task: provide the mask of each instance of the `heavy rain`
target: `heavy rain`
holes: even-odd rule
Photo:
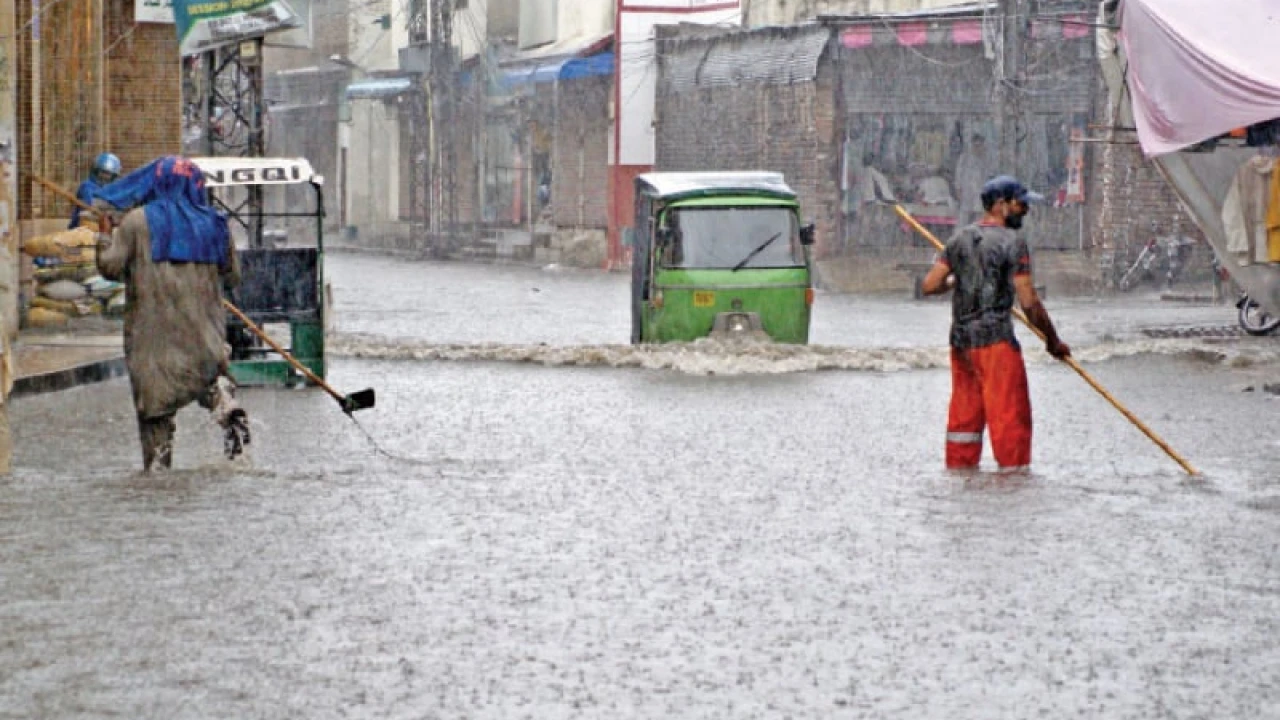
[[[660,0],[258,0],[226,16],[210,2],[116,6],[71,1],[9,8],[10,83],[0,93],[6,235],[5,474],[0,476],[0,718],[202,717],[487,718],[1252,718],[1279,717],[1280,396],[1280,62],[1274,13],[1231,19],[1240,71],[1268,66],[1247,107],[1153,123],[1150,108],[1223,102],[1222,35],[1202,28],[1194,7],[1165,0],[815,0],[808,2]],[[100,36],[80,48],[40,40],[101,24]],[[146,116],[118,106],[115,90],[146,98]],[[69,67],[102,93],[72,94]]]

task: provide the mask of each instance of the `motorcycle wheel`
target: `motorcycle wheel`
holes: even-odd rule
[[[1263,310],[1257,302],[1250,299],[1242,303],[1239,308],[1239,323],[1245,332],[1254,336],[1262,336],[1270,334],[1280,327],[1280,317],[1273,316]]]

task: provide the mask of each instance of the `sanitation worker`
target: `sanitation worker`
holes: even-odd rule
[[[1045,336],[1047,352],[1060,359],[1070,356],[1070,348],[1059,339],[1053,324],[1034,287],[1028,244],[1016,234],[1029,210],[1029,204],[1044,200],[1011,176],[998,176],[984,183],[980,197],[984,213],[980,221],[957,230],[922,283],[922,291],[930,296],[953,290],[953,318],[950,332],[952,387],[946,441],[946,463],[949,468],[970,468],[979,465],[985,428],[990,427],[992,451],[1002,469],[1024,468],[1031,463],[1032,415],[1025,368],[1011,313],[1015,298],[1032,325]]]
[[[229,351],[225,343],[226,312],[221,303],[223,280],[238,281],[238,266],[227,222],[208,202],[202,171],[185,157],[163,157],[96,192],[99,203],[127,211],[113,232],[113,214],[105,211],[97,249],[97,267],[105,278],[126,283],[127,297],[124,325],[124,344],[142,449],[144,469],[171,467],[176,412],[194,401],[211,411],[224,432],[224,447],[228,457],[236,457],[250,440],[247,415],[237,404],[228,371]]]

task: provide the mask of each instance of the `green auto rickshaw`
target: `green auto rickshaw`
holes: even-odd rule
[[[325,329],[327,316],[326,287],[323,270],[325,213],[323,180],[306,158],[193,157],[193,162],[202,170],[213,204],[226,215],[234,228],[243,228],[249,235],[256,224],[262,228],[261,241],[237,250],[240,283],[229,291],[229,299],[254,324],[280,340],[283,349],[322,381],[326,375]],[[231,347],[230,374],[238,385],[252,387],[290,386],[311,382],[273,348],[267,346],[234,315],[228,315],[228,343]],[[251,190],[261,193],[263,200],[286,208],[280,211],[254,210],[246,200]],[[299,236],[289,239],[287,225],[296,219]],[[278,198],[266,195],[269,188]]]
[[[709,336],[754,337],[782,343],[807,344],[813,295],[810,251],[814,238],[812,225],[802,226],[797,195],[777,172],[661,172],[642,174],[635,179],[635,226],[624,231],[632,247],[632,344],[690,341]]]

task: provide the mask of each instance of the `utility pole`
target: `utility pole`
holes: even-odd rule
[[[430,29],[430,63],[428,87],[430,150],[428,177],[428,206],[432,243],[439,249],[451,248],[453,235],[457,225],[456,180],[457,115],[456,110],[456,66],[453,45],[454,0],[431,0]]]
[[[409,125],[410,136],[409,197],[411,228],[411,238],[416,248],[424,251],[427,247],[427,223],[430,215],[429,202],[429,128],[427,124],[430,86],[428,81],[426,88],[420,83],[415,83],[414,91],[410,94]],[[408,18],[408,37],[410,46],[418,48],[430,42],[429,33],[430,11],[424,0],[410,0]],[[431,70],[429,64],[426,69],[429,79]]]
[[[1021,72],[1022,37],[1025,27],[1025,17],[1023,11],[1024,0],[999,0],[1000,36],[1001,40],[999,56],[995,60],[996,90],[995,94],[998,110],[995,120],[999,139],[998,153],[999,173],[1017,174],[1019,155],[1018,149],[1021,126],[1020,98],[1017,94],[1022,91]]]
[[[262,61],[263,37],[255,37],[226,47],[205,51],[201,57],[204,78],[203,97],[199,99],[203,125],[203,150],[206,155],[221,157],[235,156],[257,158],[265,156],[264,71]],[[263,247],[263,187],[251,186],[245,190],[245,197],[230,209],[234,220],[245,230],[250,248]]]

